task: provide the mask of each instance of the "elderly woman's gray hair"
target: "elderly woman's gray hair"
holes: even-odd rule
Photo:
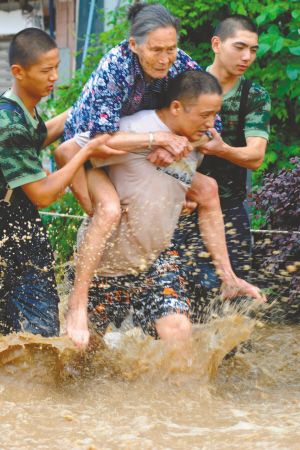
[[[151,4],[137,3],[129,8],[128,16],[128,20],[131,22],[131,26],[129,35],[134,38],[137,44],[142,44],[145,40],[147,34],[154,31],[159,28],[173,27],[176,31],[178,36],[179,32],[180,24],[179,19],[175,18],[165,7],[159,4]]]

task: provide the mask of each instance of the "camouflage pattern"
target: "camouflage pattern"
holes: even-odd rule
[[[200,171],[205,174],[209,175],[216,179],[219,185],[219,191],[222,199],[236,199],[243,200],[246,195],[246,169],[240,167],[230,162],[215,156],[205,156],[204,160],[201,166]],[[271,104],[269,95],[266,90],[255,83],[252,83],[248,97],[244,131],[246,137],[261,137],[268,140],[269,132],[270,112]],[[222,137],[225,142],[232,146],[241,146],[236,140],[237,135],[238,119],[241,97],[242,86],[244,78],[241,78],[235,86],[223,96],[223,103],[221,111],[221,116],[223,128]]]
[[[0,97],[0,105],[4,103],[9,103],[21,106],[25,115],[20,114],[17,110],[0,109],[0,191],[3,191],[7,185],[12,188],[20,187],[24,184],[40,180],[46,176],[41,164],[39,157],[40,148],[46,137],[46,128],[44,123],[38,115],[36,120],[28,118],[28,111],[23,108],[21,103],[13,102],[10,98]]]

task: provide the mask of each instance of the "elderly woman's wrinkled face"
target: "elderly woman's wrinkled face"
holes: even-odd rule
[[[160,79],[165,77],[176,58],[177,54],[177,34],[175,28],[171,27],[167,27],[165,28],[159,28],[147,34],[145,41],[141,44],[137,44],[134,38],[130,37],[129,41],[131,50],[137,55],[142,68],[146,77],[153,79]]]

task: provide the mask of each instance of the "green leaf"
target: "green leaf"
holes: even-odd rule
[[[244,6],[242,5],[238,5],[237,12],[238,14],[247,15],[247,12]]]
[[[267,151],[265,159],[266,159],[266,162],[270,162],[273,163],[277,160],[278,156],[276,152],[271,150],[269,151]]]
[[[300,10],[293,10],[291,14],[294,19],[298,19],[296,18],[300,17]]]
[[[257,25],[259,26],[264,23],[267,17],[267,13],[263,13],[257,17],[256,20]]]
[[[300,66],[299,68],[291,65],[288,65],[286,71],[288,78],[292,80],[296,80],[300,71]]]
[[[281,37],[280,37],[276,40],[275,40],[272,46],[272,49],[274,53],[278,53],[282,48],[284,43],[284,39]]]
[[[257,52],[257,56],[260,57],[264,55],[264,54],[268,52],[267,51],[271,49],[271,45],[267,43],[261,43],[259,46],[259,48]]]
[[[296,46],[298,47],[290,47],[289,50],[291,54],[298,56],[300,56],[300,46]]]
[[[268,34],[271,35],[278,36],[279,34],[279,29],[277,25],[273,24],[269,27]]]
[[[286,94],[289,90],[291,85],[291,82],[288,80],[284,81],[281,81],[279,85],[277,90],[277,94],[278,96],[282,96]]]

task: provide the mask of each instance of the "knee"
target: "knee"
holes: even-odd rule
[[[169,341],[184,341],[190,338],[192,329],[191,323],[189,319],[185,315],[181,314],[172,314],[159,319],[156,322],[156,329],[159,336],[162,340]]]
[[[54,154],[56,163],[58,167],[62,167],[63,166],[77,153],[80,148],[76,142],[72,139],[61,144],[56,148]]]
[[[205,207],[215,201],[219,201],[218,185],[215,179],[209,177],[202,174],[196,174],[194,178],[192,186],[187,196],[192,200],[197,202],[200,207]]]
[[[205,206],[210,203],[217,200],[219,201],[218,185],[215,179],[214,179],[210,177],[206,177],[205,183],[203,183],[203,185],[200,191],[199,192],[199,200],[198,202],[200,206]]]
[[[96,205],[94,214],[96,219],[96,221],[98,217],[102,222],[102,218],[104,218],[106,223],[112,226],[116,226],[120,222],[121,216],[121,208],[119,200],[115,199],[109,202],[99,203]]]

